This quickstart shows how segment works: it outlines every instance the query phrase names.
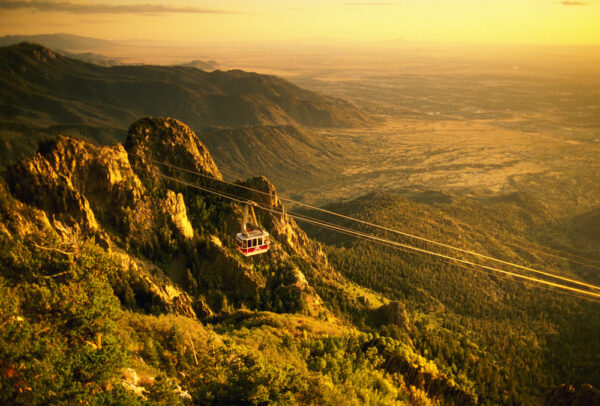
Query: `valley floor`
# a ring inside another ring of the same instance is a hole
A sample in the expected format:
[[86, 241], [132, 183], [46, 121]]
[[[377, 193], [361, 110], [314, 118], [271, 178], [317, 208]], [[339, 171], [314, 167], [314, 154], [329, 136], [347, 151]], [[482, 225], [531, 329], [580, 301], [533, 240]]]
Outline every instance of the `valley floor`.
[[[600, 181], [600, 143], [590, 139], [537, 132], [527, 132], [499, 127], [492, 122], [444, 120], [432, 121], [385, 118], [383, 123], [373, 128], [324, 130], [320, 134], [326, 143], [338, 146], [345, 154], [338, 162], [338, 175], [315, 181], [313, 188], [289, 191], [309, 201], [320, 203], [346, 199], [377, 190], [405, 191], [442, 190], [477, 196], [488, 196], [519, 191], [530, 193], [559, 215], [583, 213], [600, 205], [600, 195], [597, 191], [597, 185]], [[285, 184], [280, 184], [281, 189], [288, 190]]]

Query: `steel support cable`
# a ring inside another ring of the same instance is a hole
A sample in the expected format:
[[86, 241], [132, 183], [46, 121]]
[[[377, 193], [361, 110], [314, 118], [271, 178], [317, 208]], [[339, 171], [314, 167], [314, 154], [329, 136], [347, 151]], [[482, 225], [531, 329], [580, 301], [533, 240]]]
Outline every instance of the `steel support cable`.
[[[600, 271], [600, 265], [596, 265], [583, 262], [573, 259], [551, 253], [552, 252], [544, 251], [544, 246], [537, 246], [536, 244], [532, 244], [532, 246], [540, 250], [539, 255], [541, 256], [550, 257], [567, 261], [571, 263], [580, 265], [587, 268], [596, 270]], [[518, 242], [510, 242], [506, 244], [514, 248], [516, 247], [521, 248], [518, 244]], [[525, 241], [520, 241], [522, 244], [526, 245], [529, 244]], [[593, 262], [595, 261], [591, 259], [586, 259]], [[564, 254], [569, 255], [568, 252]]]
[[[381, 242], [390, 246], [403, 248], [417, 252], [430, 255], [468, 265], [481, 268], [506, 275], [515, 277], [545, 285], [570, 291], [579, 293], [597, 298], [600, 298], [600, 294], [564, 285], [541, 279], [531, 277], [489, 266], [458, 258], [428, 250], [393, 241], [342, 227], [336, 226], [318, 221], [313, 219], [292, 215], [288, 213], [287, 215], [299, 221], [303, 221], [311, 224], [363, 238], [368, 240]], [[260, 209], [282, 213], [279, 211], [258, 206]]]
[[[572, 281], [567, 278], [563, 278], [559, 276], [553, 274], [549, 274], [550, 277], [560, 279], [565, 279], [570, 282]], [[327, 224], [331, 226], [337, 226], [337, 224], [330, 223], [323, 220], [318, 220], [322, 222], [322, 224]], [[293, 215], [298, 216], [298, 214], [294, 213], [290, 213]], [[600, 289], [600, 287], [595, 287], [598, 289]], [[310, 219], [311, 219], [311, 217], [307, 217]], [[576, 282], [578, 281], [574, 281], [572, 282]], [[288, 214], [290, 214], [289, 212]]]
[[[302, 202], [279, 196], [280, 200], [295, 204], [336, 216], [375, 227], [385, 229], [385, 230], [417, 239], [422, 239], [434, 244], [442, 245], [444, 244], [432, 240], [428, 240], [418, 236], [402, 232], [398, 230], [386, 228], [378, 224], [367, 222], [363, 220], [344, 215]], [[218, 179], [212, 176], [196, 171], [183, 168], [165, 162], [154, 160], [150, 161], [161, 165], [216, 181], [233, 186], [268, 196], [268, 193], [233, 182], [230, 182], [223, 179]], [[600, 261], [574, 254], [564, 251], [547, 247], [531, 242], [520, 240], [523, 243], [537, 248], [542, 250], [559, 252], [570, 256], [595, 263], [600, 264]], [[559, 259], [563, 259], [578, 264], [600, 270], [600, 268], [590, 264], [576, 261], [575, 260], [546, 252], [545, 254]], [[484, 255], [456, 247], [448, 246], [450, 248], [474, 255]], [[508, 262], [506, 264], [517, 267], [521, 267], [521, 265]], [[491, 257], [489, 259], [496, 261], [502, 260]], [[570, 281], [574, 283], [578, 283], [578, 281]]]
[[539, 270], [529, 267], [517, 264], [471, 251], [449, 245], [425, 238], [406, 233], [373, 223], [332, 212], [328, 210], [311, 207], [312, 208], [333, 215], [371, 226], [393, 233], [409, 237], [415, 239], [460, 252], [503, 264], [531, 272], [561, 280], [594, 289], [600, 290], [600, 287], [590, 284]]
[[[449, 245], [429, 239], [404, 232], [374, 223], [341, 214], [305, 203], [282, 197], [279, 197], [279, 200], [299, 205], [331, 215], [356, 222], [386, 231], [432, 244], [499, 263], [535, 273], [593, 289], [600, 290], [598, 286], [536, 269], [496, 258], [483, 254]], [[270, 196], [269, 193], [235, 183], [223, 180], [195, 171], [175, 166], [171, 164], [155, 160], [151, 160], [152, 162], [177, 170], [200, 176], [232, 186], [264, 195]], [[567, 257], [562, 259], [570, 260]]]
[[[499, 274], [485, 269], [483, 269], [449, 261], [449, 263], [458, 268], [469, 271], [476, 271], [488, 275], [492, 275], [497, 278], [507, 281], [514, 281], [513, 276]], [[550, 292], [557, 293], [574, 298], [589, 300], [600, 303], [600, 299], [593, 298], [586, 295], [585, 296], [580, 294], [563, 290], [559, 290], [543, 285], [536, 285], [536, 287]], [[385, 243], [374, 241], [369, 241], [387, 248], [401, 251], [413, 255], [422, 256], [426, 256], [426, 254], [421, 253], [398, 247]], [[352, 235], [351, 234], [340, 231], [337, 232], [348, 235]]]
[[[510, 275], [499, 274], [493, 271], [472, 266], [467, 266], [463, 264], [452, 261], [448, 261], [452, 265], [467, 271], [474, 271], [486, 274], [487, 275], [493, 275], [498, 278], [508, 281], [514, 281], [514, 278]], [[553, 288], [538, 284], [537, 287], [551, 292], [557, 293], [574, 298], [581, 299], [591, 300], [596, 302], [600, 302], [600, 298], [591, 297], [588, 295], [583, 295], [579, 293], [576, 293], [565, 290], [557, 290]], [[396, 246], [385, 242], [369, 240], [369, 242], [377, 244], [387, 248], [398, 250], [411, 255], [424, 256], [429, 254], [422, 253]], [[322, 228], [326, 228], [349, 236], [358, 237], [352, 233], [340, 230], [335, 230], [324, 225], [321, 225]], [[300, 219], [296, 219], [301, 221]]]
[[[531, 277], [462, 259], [401, 243], [361, 232], [343, 227], [330, 224], [308, 217], [286, 213], [283, 211], [256, 204], [256, 207], [275, 214], [286, 215], [294, 219], [316, 225], [325, 228], [350, 234], [367, 240], [385, 243], [391, 246], [398, 247], [421, 253], [430, 255], [468, 265], [511, 276], [532, 282], [565, 290], [578, 293], [596, 298], [600, 298], [600, 294], [584, 290], [541, 279]], [[180, 180], [176, 178], [164, 175], [159, 175], [164, 178], [175, 182], [229, 199], [243, 204], [247, 203], [247, 200], [243, 200], [211, 189]]]

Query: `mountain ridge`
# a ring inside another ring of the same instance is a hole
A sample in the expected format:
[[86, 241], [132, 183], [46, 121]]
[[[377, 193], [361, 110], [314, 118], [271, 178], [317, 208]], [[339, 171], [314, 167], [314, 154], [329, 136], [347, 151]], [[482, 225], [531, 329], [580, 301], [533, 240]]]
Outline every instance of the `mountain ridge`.
[[[30, 104], [20, 105], [19, 96], [25, 97], [25, 89], [31, 89], [39, 99], [44, 94], [51, 94], [56, 101], [69, 99], [89, 103], [97, 108], [110, 104], [114, 106], [111, 112], [117, 107], [131, 114], [137, 109], [146, 107], [149, 111], [133, 113], [138, 116], [157, 115], [179, 117], [193, 128], [212, 126], [278, 125], [289, 124], [312, 127], [342, 127], [367, 123], [371, 120], [352, 103], [307, 91], [278, 77], [250, 73], [239, 70], [205, 72], [197, 69], [181, 66], [156, 66], [146, 65], [103, 67], [65, 57], [39, 45], [27, 43], [0, 48], [0, 59], [3, 63], [2, 73], [6, 75], [0, 90], [14, 109], [20, 108], [25, 109], [44, 103], [27, 100]], [[52, 124], [100, 124], [82, 105], [69, 122], [69, 116], [48, 110]], [[133, 121], [131, 116], [118, 115], [108, 122], [124, 124]], [[154, 98], [149, 94], [140, 98], [146, 86], [156, 93]], [[171, 111], [160, 111], [159, 105], [171, 106]], [[209, 110], [194, 112], [190, 107]]]
[[[283, 168], [286, 177], [300, 179], [313, 177], [332, 168], [332, 160], [322, 156], [317, 158], [315, 152], [324, 147], [336, 154], [336, 146], [327, 146], [314, 132], [315, 127], [348, 126], [363, 126], [373, 122], [371, 117], [351, 103], [304, 90], [280, 78], [237, 70], [205, 72], [192, 67], [174, 66], [124, 66], [104, 67], [65, 57], [47, 48], [35, 44], [23, 43], [0, 49], [0, 141], [5, 147], [0, 151], [1, 165], [6, 166], [34, 153], [40, 141], [62, 134], [103, 145], [110, 145], [123, 141], [129, 124], [144, 116], [176, 117], [189, 125], [211, 148], [220, 163], [245, 175], [260, 170], [267, 174], [276, 174]], [[274, 154], [278, 157], [290, 156], [290, 166], [265, 162], [260, 154]], [[233, 148], [244, 151], [243, 166], [231, 161]], [[259, 148], [247, 148], [248, 143]]]
[[46, 47], [58, 50], [84, 50], [96, 48], [101, 48], [114, 45], [114, 41], [105, 40], [91, 37], [62, 33], [56, 33], [52, 34], [30, 35], [6, 35], [0, 38], [0, 46], [8, 46], [24, 42], [38, 43]]

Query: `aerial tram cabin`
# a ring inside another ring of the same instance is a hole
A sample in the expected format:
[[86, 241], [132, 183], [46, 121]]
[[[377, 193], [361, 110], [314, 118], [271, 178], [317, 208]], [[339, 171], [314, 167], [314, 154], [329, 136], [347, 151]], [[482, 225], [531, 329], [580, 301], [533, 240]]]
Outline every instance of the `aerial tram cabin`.
[[[269, 234], [258, 226], [252, 203], [251, 201], [245, 206], [241, 232], [236, 235], [237, 250], [243, 255], [247, 257], [267, 252], [270, 247], [270, 241]], [[250, 211], [252, 220], [251, 227], [247, 226], [249, 210]]]

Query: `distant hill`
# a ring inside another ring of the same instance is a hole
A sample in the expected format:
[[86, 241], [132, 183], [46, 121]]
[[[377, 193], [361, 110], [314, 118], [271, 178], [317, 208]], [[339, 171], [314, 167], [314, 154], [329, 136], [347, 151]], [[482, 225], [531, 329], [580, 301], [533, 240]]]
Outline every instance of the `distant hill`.
[[62, 50], [58, 50], [57, 52], [65, 56], [85, 62], [94, 64], [106, 67], [115, 66], [124, 64], [121, 59], [108, 57], [101, 54], [90, 52], [70, 52]]
[[122, 64], [121, 59], [108, 57], [96, 52], [91, 52], [92, 50], [97, 51], [103, 48], [117, 45], [114, 42], [100, 39], [68, 34], [59, 34], [29, 35], [7, 35], [0, 38], [0, 46], [4, 47], [18, 44], [26, 42], [39, 44], [67, 57], [103, 66], [113, 66]]
[[212, 60], [207, 61], [197, 60], [192, 60], [192, 61], [185, 63], [179, 65], [179, 66], [183, 66], [192, 67], [208, 71], [213, 70], [215, 70], [219, 65], [216, 61]]
[[[64, 132], [101, 144], [108, 144], [123, 140], [128, 124], [142, 116], [168, 116], [183, 120], [196, 130], [206, 127], [239, 128], [267, 126], [322, 127], [344, 127], [361, 126], [372, 122], [368, 115], [351, 103], [305, 90], [280, 78], [237, 70], [207, 72], [190, 67], [178, 66], [121, 66], [105, 67], [66, 57], [39, 45], [27, 42], [0, 49], [0, 141], [5, 147], [0, 157], [3, 163], [14, 162], [17, 157], [33, 153], [39, 140], [45, 136]], [[287, 154], [295, 152], [291, 147], [277, 152]]]
[[287, 188], [292, 187], [296, 189], [309, 187], [325, 175], [330, 176], [336, 176], [344, 152], [337, 146], [328, 144], [321, 139], [315, 132], [307, 129], [302, 129], [289, 125], [281, 126], [257, 126], [237, 128], [228, 128], [210, 127], [199, 130], [197, 134], [211, 151], [219, 167], [223, 169], [225, 174], [232, 173], [244, 177], [248, 177], [263, 174], [276, 183]]
[[37, 43], [49, 48], [57, 50], [66, 50], [70, 51], [87, 50], [98, 48], [102, 48], [114, 45], [111, 41], [100, 39], [87, 37], [76, 35], [60, 33], [54, 34], [32, 35], [7, 35], [0, 38], [0, 46], [8, 46], [25, 42]]

